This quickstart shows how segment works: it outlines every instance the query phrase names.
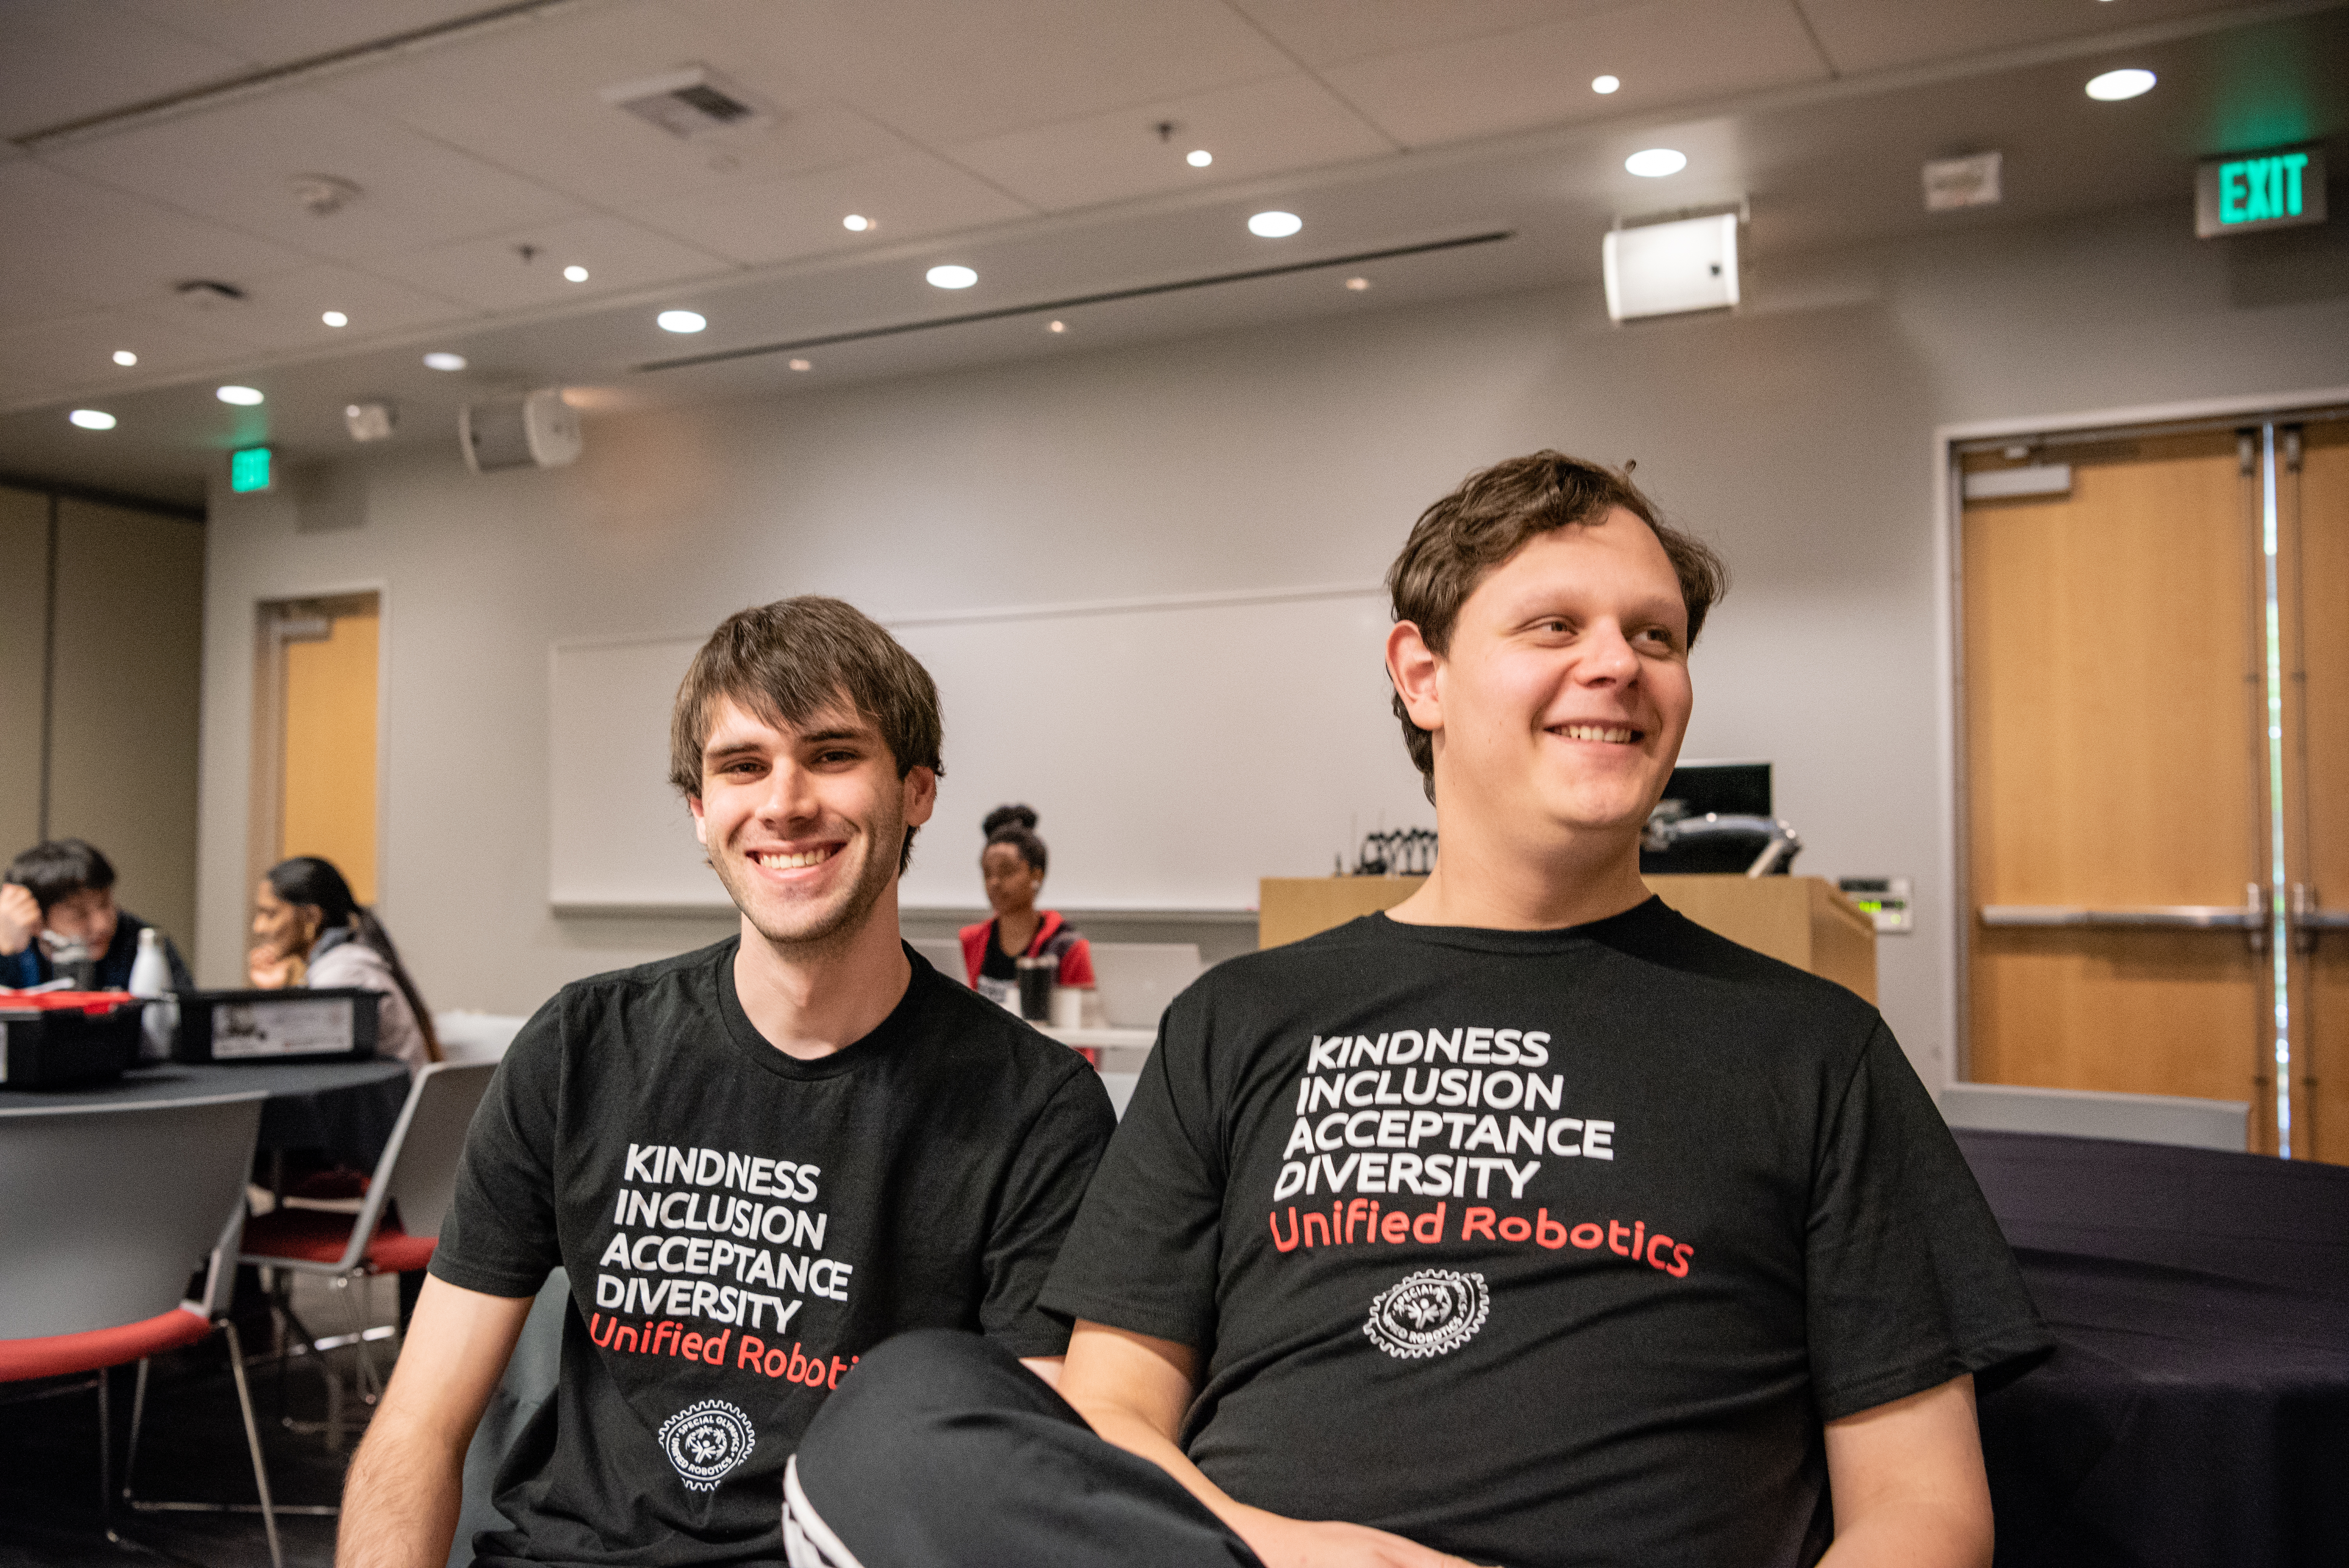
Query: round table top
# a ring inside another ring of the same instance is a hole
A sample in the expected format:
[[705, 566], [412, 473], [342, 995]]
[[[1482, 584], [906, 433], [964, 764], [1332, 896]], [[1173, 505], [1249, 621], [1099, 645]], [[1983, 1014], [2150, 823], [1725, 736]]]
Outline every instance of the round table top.
[[409, 1075], [406, 1065], [390, 1057], [357, 1061], [238, 1063], [161, 1063], [133, 1068], [114, 1080], [52, 1089], [0, 1089], [0, 1109], [152, 1103], [261, 1089], [267, 1093], [258, 1140], [261, 1150], [318, 1149], [360, 1171], [370, 1170], [379, 1157], [409, 1095]]

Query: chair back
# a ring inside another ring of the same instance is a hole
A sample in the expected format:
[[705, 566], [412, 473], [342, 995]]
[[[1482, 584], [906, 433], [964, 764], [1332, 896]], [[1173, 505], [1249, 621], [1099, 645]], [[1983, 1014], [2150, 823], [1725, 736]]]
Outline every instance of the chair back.
[[494, 1062], [443, 1062], [426, 1065], [415, 1074], [409, 1095], [383, 1152], [353, 1228], [349, 1247], [339, 1267], [356, 1268], [366, 1254], [386, 1203], [398, 1201], [401, 1227], [411, 1236], [436, 1236], [453, 1199], [458, 1168], [470, 1122], [498, 1067]]
[[1983, 1083], [1951, 1083], [1937, 1097], [1944, 1119], [1952, 1128], [2114, 1140], [2240, 1152], [2247, 1150], [2248, 1102], [2116, 1092], [2080, 1090]]
[[[31, 1338], [98, 1330], [146, 1320], [181, 1304], [192, 1275], [225, 1237], [233, 1249], [241, 1221], [265, 1093], [252, 1092], [142, 1104], [93, 1104], [0, 1109], [0, 1338]], [[213, 1280], [205, 1285], [206, 1306], [216, 1294]]]

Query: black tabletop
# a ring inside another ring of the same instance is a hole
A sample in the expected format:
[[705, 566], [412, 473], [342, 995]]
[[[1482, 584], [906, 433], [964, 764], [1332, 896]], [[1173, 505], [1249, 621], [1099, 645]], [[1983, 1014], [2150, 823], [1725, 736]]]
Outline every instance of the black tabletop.
[[371, 1171], [381, 1154], [409, 1093], [410, 1077], [404, 1064], [388, 1058], [355, 1062], [312, 1063], [164, 1064], [133, 1069], [113, 1081], [70, 1088], [0, 1090], [0, 1108], [148, 1103], [262, 1089], [267, 1092], [258, 1139], [261, 1150], [319, 1150], [358, 1171]]
[[1961, 1131], [1957, 1136], [2011, 1242], [2059, 1346], [2046, 1362], [2002, 1387], [1983, 1389], [1981, 1408], [2003, 1568], [2062, 1564], [2349, 1563], [2349, 1169], [2189, 1149], [2026, 1134]]

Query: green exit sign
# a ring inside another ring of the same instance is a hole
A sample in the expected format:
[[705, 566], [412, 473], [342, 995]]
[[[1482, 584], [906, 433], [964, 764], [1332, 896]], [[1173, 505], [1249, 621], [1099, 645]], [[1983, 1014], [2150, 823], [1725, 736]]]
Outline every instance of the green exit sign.
[[2312, 147], [2230, 155], [2201, 160], [2197, 170], [2197, 235], [2205, 238], [2273, 228], [2322, 223], [2326, 220], [2324, 160], [2323, 148]]
[[237, 450], [232, 453], [230, 468], [230, 487], [233, 492], [244, 493], [268, 490], [272, 484], [272, 452], [265, 446]]

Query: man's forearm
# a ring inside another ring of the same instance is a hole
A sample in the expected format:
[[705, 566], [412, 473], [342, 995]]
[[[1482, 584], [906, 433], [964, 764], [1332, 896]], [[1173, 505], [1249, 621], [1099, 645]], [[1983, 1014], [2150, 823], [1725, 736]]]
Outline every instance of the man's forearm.
[[463, 1452], [427, 1429], [396, 1419], [387, 1422], [379, 1413], [356, 1454], [345, 1482], [336, 1557], [336, 1568], [441, 1568], [448, 1559], [461, 1504]]

